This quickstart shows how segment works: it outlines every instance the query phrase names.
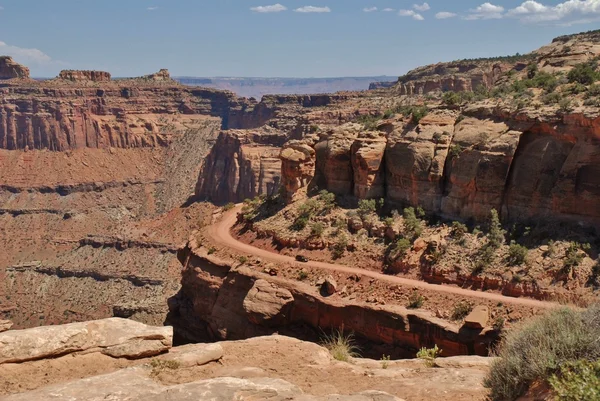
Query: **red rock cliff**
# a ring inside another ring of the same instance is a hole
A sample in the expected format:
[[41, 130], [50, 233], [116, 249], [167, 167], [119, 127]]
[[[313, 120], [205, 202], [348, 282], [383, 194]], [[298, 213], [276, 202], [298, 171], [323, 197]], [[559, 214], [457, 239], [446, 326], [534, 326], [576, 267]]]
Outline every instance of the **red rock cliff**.
[[0, 80], [4, 80], [17, 78], [26, 79], [30, 78], [30, 72], [28, 68], [15, 62], [11, 57], [7, 56], [0, 56]]

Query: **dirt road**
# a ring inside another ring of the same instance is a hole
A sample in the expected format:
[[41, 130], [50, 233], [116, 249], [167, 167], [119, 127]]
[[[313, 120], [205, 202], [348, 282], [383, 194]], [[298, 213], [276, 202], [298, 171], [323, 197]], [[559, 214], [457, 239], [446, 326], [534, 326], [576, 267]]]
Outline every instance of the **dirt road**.
[[[344, 265], [313, 261], [309, 261], [301, 265], [330, 271], [360, 275], [386, 282], [404, 286], [438, 292], [483, 299], [517, 305], [539, 308], [553, 308], [559, 306], [559, 304], [527, 298], [517, 298], [505, 296], [501, 294], [477, 291], [451, 286], [432, 284], [417, 280], [387, 275], [376, 272]], [[239, 241], [231, 235], [231, 229], [235, 223], [241, 206], [239, 205], [225, 213], [221, 220], [209, 227], [208, 234], [216, 243], [242, 253], [256, 256], [268, 261], [278, 263], [299, 263], [292, 257], [268, 251]]]

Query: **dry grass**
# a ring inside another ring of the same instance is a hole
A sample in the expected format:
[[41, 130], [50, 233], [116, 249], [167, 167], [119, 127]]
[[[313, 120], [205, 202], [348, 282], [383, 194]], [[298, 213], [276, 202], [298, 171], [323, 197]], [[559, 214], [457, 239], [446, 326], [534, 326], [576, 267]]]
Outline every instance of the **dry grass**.
[[349, 362], [353, 358], [360, 357], [359, 348], [355, 345], [353, 334], [344, 334], [343, 329], [332, 331], [331, 335], [325, 335], [321, 344], [329, 350], [334, 359], [345, 362]]

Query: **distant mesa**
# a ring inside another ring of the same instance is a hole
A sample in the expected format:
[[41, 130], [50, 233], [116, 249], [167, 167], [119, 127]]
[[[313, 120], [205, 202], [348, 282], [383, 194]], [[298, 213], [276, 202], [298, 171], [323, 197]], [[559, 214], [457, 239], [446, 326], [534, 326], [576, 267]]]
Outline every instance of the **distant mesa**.
[[0, 80], [15, 79], [30, 79], [30, 69], [16, 62], [9, 56], [0, 56]]
[[74, 82], [82, 82], [86, 81], [97, 82], [107, 82], [111, 81], [111, 74], [107, 72], [102, 71], [84, 70], [64, 70], [59, 73], [58, 79], [67, 80]]
[[158, 81], [170, 81], [171, 77], [169, 71], [166, 69], [162, 69], [158, 72], [140, 77], [145, 80]]

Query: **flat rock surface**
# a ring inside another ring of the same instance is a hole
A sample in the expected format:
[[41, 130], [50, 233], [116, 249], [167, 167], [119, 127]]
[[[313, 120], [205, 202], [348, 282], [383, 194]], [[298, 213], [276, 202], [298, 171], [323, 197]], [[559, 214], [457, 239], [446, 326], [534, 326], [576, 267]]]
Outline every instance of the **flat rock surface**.
[[152, 356], [165, 352], [172, 346], [173, 331], [171, 327], [154, 327], [130, 320], [118, 318], [111, 318], [102, 320], [56, 326], [48, 326], [22, 330], [9, 331], [0, 334], [0, 364], [20, 362], [56, 357], [75, 352], [97, 352], [117, 358], [126, 358], [133, 359]]

